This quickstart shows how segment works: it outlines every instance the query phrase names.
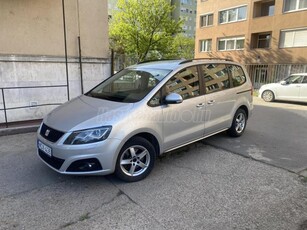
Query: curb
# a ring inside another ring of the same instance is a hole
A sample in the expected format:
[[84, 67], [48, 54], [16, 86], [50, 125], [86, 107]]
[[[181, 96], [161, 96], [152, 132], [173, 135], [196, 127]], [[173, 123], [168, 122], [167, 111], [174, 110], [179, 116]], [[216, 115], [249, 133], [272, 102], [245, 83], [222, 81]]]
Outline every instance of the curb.
[[12, 128], [8, 128], [0, 129], [0, 136], [5, 136], [10, 135], [21, 134], [25, 133], [36, 132], [39, 127], [39, 125], [34, 125], [32, 126], [16, 127]]

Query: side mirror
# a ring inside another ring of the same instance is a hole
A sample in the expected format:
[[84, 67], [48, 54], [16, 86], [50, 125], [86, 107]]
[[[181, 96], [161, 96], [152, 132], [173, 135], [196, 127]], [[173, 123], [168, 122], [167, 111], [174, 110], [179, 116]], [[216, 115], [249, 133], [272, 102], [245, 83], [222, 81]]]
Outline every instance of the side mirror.
[[165, 101], [166, 104], [178, 104], [182, 103], [183, 99], [182, 96], [176, 93], [170, 93], [170, 94], [166, 96], [164, 101]]
[[281, 85], [287, 85], [288, 83], [288, 82], [283, 80], [283, 81], [280, 82]]

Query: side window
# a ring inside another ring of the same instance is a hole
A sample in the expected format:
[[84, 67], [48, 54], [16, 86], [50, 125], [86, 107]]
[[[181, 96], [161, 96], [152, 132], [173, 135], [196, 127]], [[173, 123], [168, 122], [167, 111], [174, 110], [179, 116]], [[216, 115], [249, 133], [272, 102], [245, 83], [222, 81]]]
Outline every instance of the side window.
[[307, 76], [304, 76], [304, 78], [302, 82], [303, 84], [307, 84]]
[[288, 84], [298, 84], [302, 82], [303, 78], [303, 76], [291, 76], [286, 80]]
[[243, 70], [240, 66], [232, 65], [230, 65], [229, 68], [231, 75], [233, 86], [234, 87], [240, 86], [242, 85], [246, 82], [246, 78], [245, 74]]
[[219, 91], [230, 88], [230, 83], [228, 73], [228, 68], [223, 64], [210, 64], [206, 65], [202, 65], [202, 69], [205, 83], [206, 93], [207, 94]]
[[161, 105], [161, 90], [159, 90], [151, 99], [148, 103], [148, 105], [152, 107], [159, 106]]
[[165, 88], [167, 94], [172, 93], [177, 93], [181, 95], [183, 99], [186, 99], [194, 97], [200, 95], [199, 80], [197, 69], [196, 67], [189, 67], [182, 70], [175, 75], [166, 83]]

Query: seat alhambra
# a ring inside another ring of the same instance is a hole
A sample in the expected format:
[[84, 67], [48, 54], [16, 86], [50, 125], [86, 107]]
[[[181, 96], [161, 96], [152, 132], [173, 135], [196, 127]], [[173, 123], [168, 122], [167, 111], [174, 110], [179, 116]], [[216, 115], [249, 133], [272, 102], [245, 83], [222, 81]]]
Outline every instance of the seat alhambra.
[[237, 137], [242, 136], [253, 107], [252, 100], [253, 87], [247, 73], [243, 66], [228, 60], [210, 59], [202, 59], [200, 60], [174, 60], [146, 62], [131, 66], [115, 74], [98, 85], [88, 92], [58, 107], [45, 117], [38, 131], [37, 146], [38, 154], [42, 161], [54, 170], [62, 174], [83, 175], [104, 175], [114, 173], [122, 180], [131, 182], [140, 180], [146, 177], [152, 170], [157, 156], [221, 132], [227, 131], [230, 136]]

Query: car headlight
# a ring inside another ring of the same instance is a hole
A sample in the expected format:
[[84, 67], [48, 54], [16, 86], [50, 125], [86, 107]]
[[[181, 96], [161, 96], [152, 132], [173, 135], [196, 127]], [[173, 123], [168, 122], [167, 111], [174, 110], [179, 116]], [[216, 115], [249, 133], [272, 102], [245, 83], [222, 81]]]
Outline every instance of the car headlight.
[[102, 126], [104, 127], [100, 127], [92, 129], [76, 131], [71, 133], [69, 137], [65, 140], [64, 144], [75, 145], [82, 144], [86, 144], [93, 143], [105, 140], [109, 135], [111, 131], [112, 127], [110, 126]]

